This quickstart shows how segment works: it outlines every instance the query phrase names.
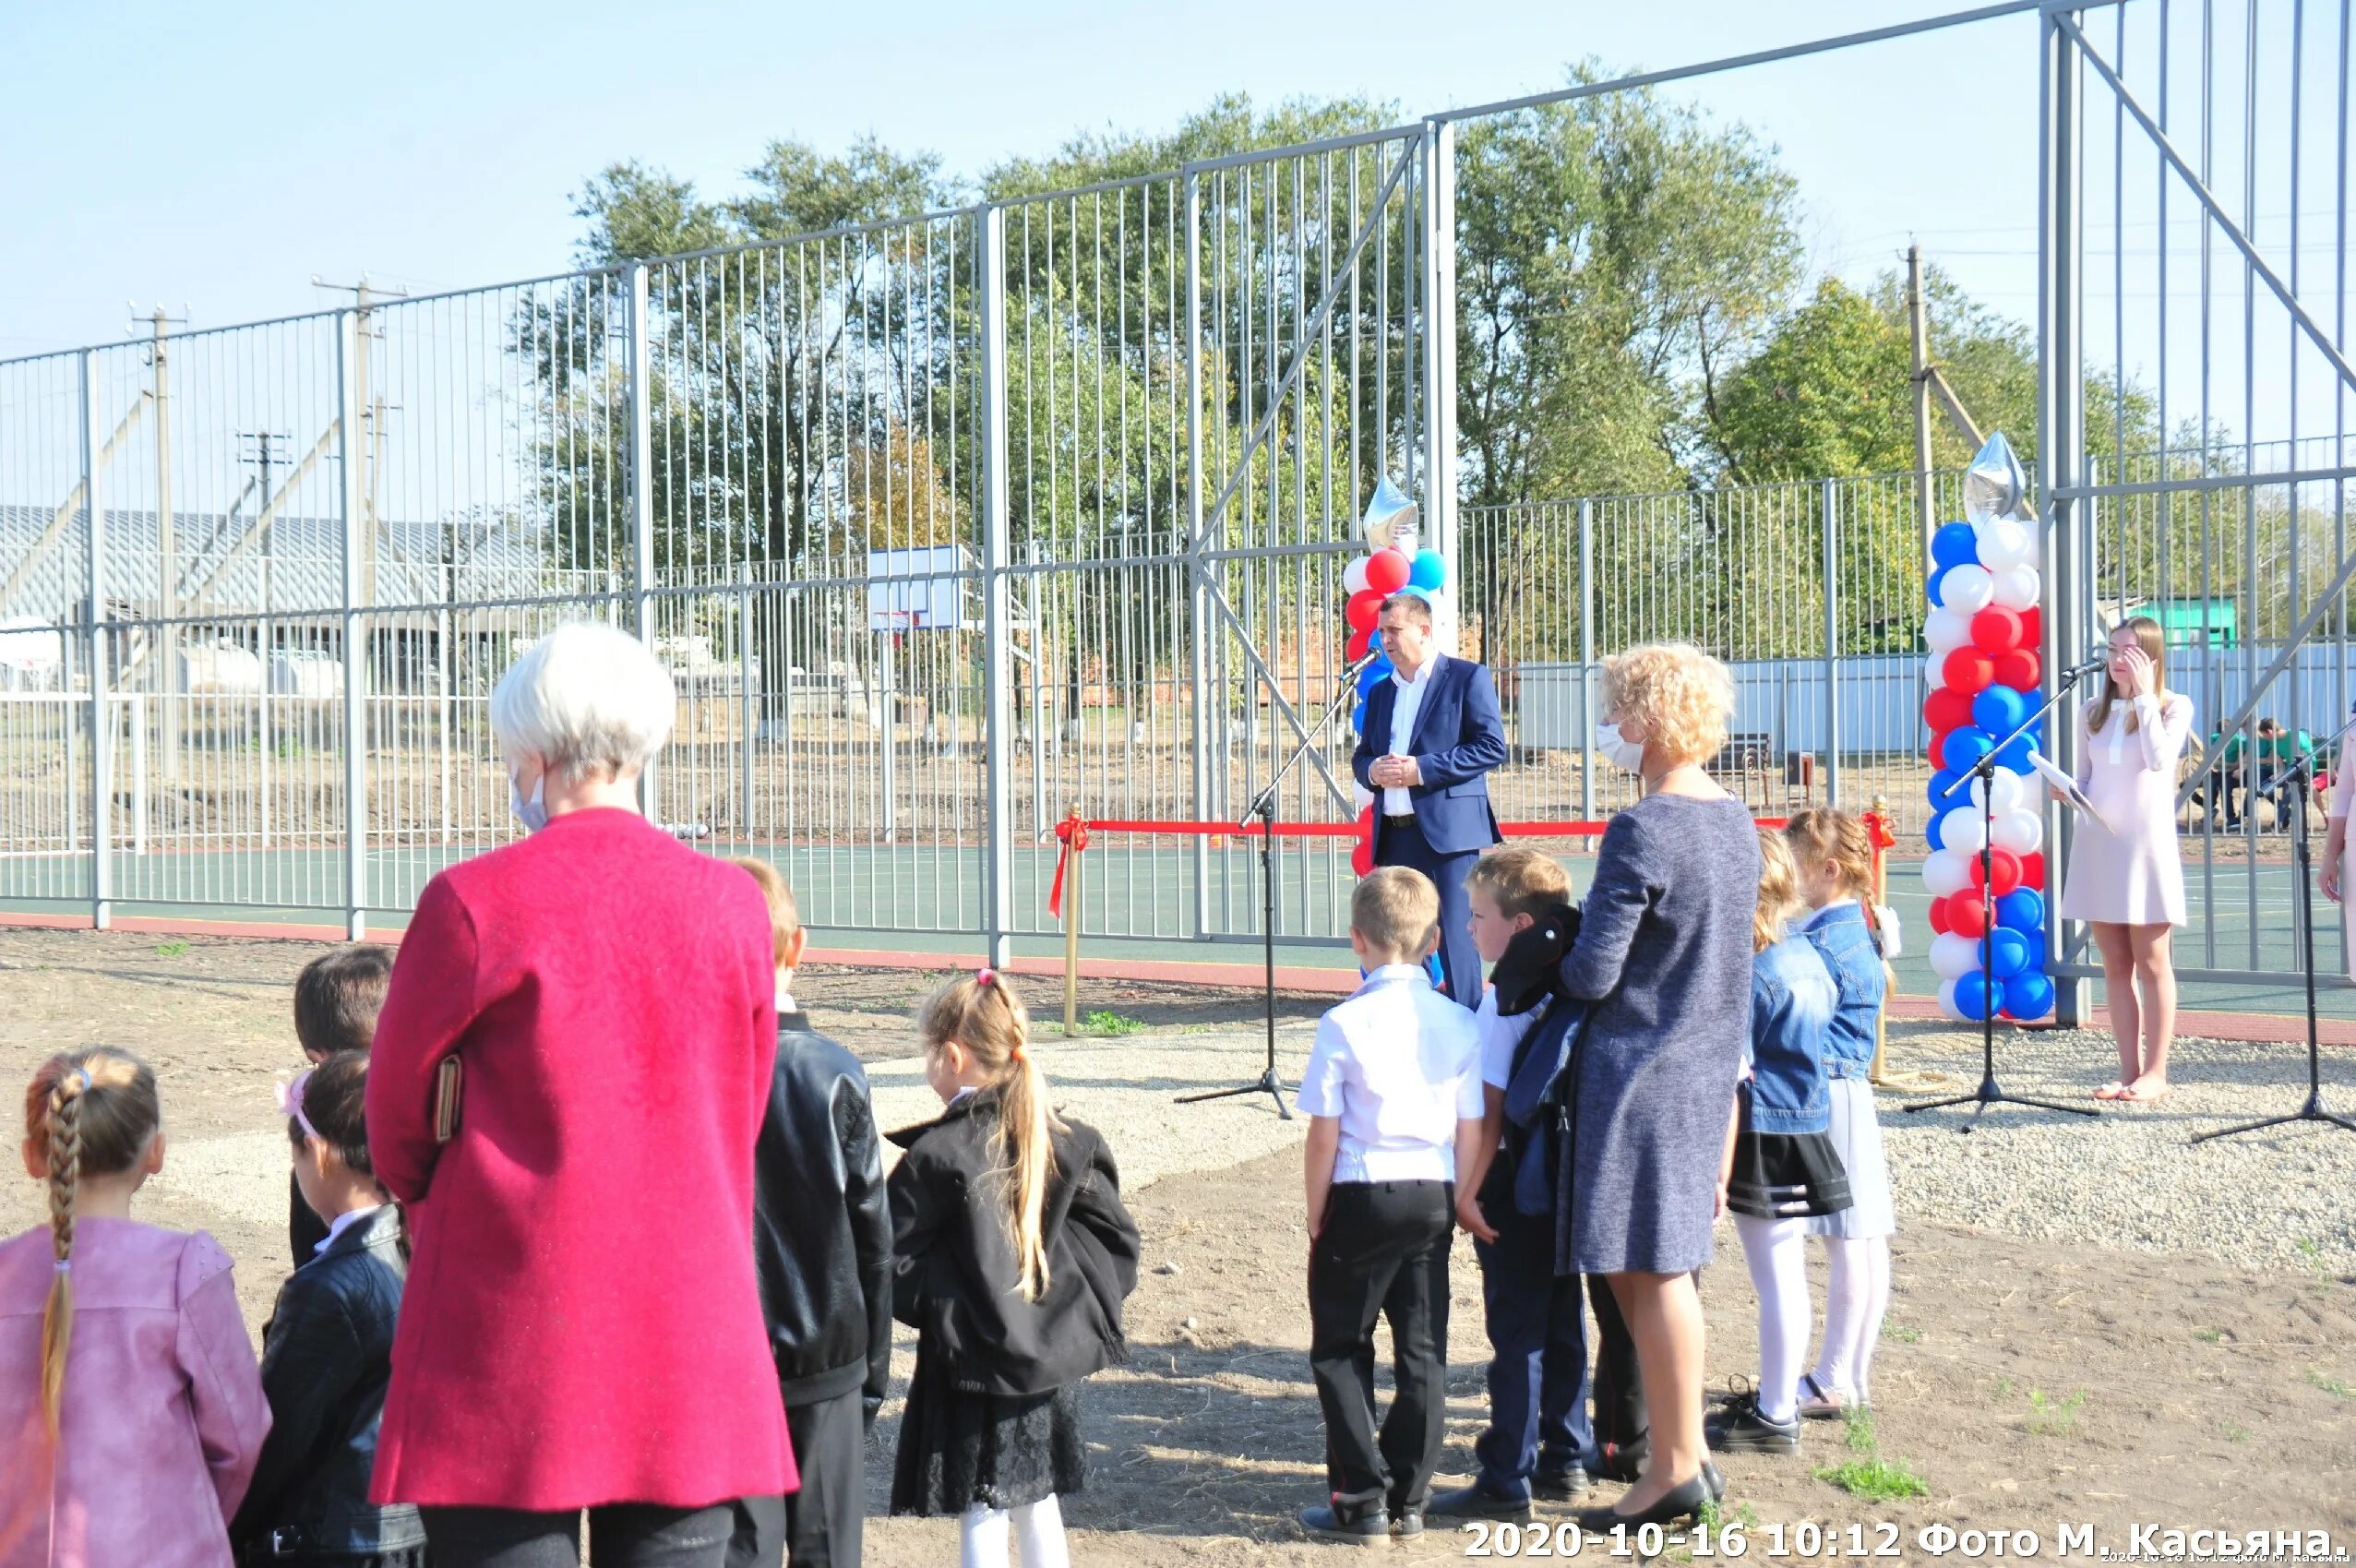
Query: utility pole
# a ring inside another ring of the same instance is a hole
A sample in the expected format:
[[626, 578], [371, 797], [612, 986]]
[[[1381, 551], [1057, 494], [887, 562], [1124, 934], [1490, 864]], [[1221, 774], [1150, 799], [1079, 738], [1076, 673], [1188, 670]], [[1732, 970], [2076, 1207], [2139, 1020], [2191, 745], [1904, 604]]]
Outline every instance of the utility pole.
[[1927, 576], [1932, 568], [1931, 541], [1937, 523], [1931, 475], [1931, 371], [1928, 349], [1927, 306], [1921, 246], [1918, 243], [1908, 246], [1908, 262], [1916, 476], [1920, 538], [1920, 567]]
[[257, 652], [262, 671], [262, 687], [257, 697], [259, 793], [258, 817], [261, 844], [268, 848], [271, 838], [273, 811], [271, 765], [274, 742], [269, 711], [275, 638], [269, 618], [274, 587], [274, 499], [271, 470], [282, 455], [273, 447], [289, 439], [284, 434], [265, 430], [243, 433], [241, 438], [253, 446], [252, 461], [258, 466], [263, 561], [257, 628]]
[[[245, 460], [257, 465], [259, 477], [258, 491], [261, 506], [261, 539], [263, 564], [259, 608], [266, 616], [270, 608], [274, 587], [274, 521], [272, 480], [273, 469], [285, 461], [284, 444], [291, 440], [287, 434], [264, 430], [240, 433], [241, 439], [250, 444], [250, 453]], [[266, 647], [262, 651], [266, 665], [270, 651]]]
[[[158, 708], [161, 776], [177, 781], [181, 771], [178, 694], [181, 684], [178, 571], [172, 481], [168, 333], [171, 324], [185, 324], [185, 317], [174, 318], [159, 304], [146, 318], [151, 333], [150, 352], [155, 440], [155, 488], [158, 579], [156, 642], [162, 672]], [[135, 306], [130, 330], [137, 330], [139, 317]]]
[[372, 284], [365, 271], [353, 285], [336, 285], [315, 274], [311, 281], [314, 287], [353, 293], [355, 301], [355, 336], [352, 371], [362, 429], [352, 434], [349, 448], [361, 468], [357, 491], [361, 503], [362, 539], [361, 603], [373, 605], [377, 596], [379, 482], [388, 404], [374, 389], [371, 377], [372, 310], [380, 299], [408, 297], [406, 289], [387, 289]]

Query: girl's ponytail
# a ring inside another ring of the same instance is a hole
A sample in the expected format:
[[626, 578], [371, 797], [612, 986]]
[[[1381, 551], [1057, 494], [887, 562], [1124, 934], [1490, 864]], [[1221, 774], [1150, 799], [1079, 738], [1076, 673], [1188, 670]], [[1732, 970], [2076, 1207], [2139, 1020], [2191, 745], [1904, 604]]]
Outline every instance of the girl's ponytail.
[[1032, 1054], [1026, 1008], [1011, 986], [994, 969], [985, 968], [973, 977], [953, 981], [930, 998], [919, 1018], [919, 1031], [930, 1049], [953, 1039], [987, 1073], [999, 1098], [998, 1126], [992, 1139], [993, 1158], [1002, 1178], [1005, 1218], [1019, 1267], [1019, 1292], [1025, 1300], [1037, 1300], [1051, 1281], [1044, 1234], [1046, 1189], [1055, 1170], [1051, 1135], [1059, 1124], [1049, 1103], [1047, 1084]]
[[132, 1169], [145, 1155], [160, 1127], [160, 1104], [151, 1070], [129, 1052], [102, 1047], [52, 1057], [37, 1071], [25, 1096], [25, 1122], [28, 1140], [40, 1149], [46, 1172], [54, 1268], [42, 1316], [41, 1384], [47, 1430], [53, 1443], [57, 1438], [75, 1309], [72, 1277], [79, 1188], [83, 1176], [114, 1176]]

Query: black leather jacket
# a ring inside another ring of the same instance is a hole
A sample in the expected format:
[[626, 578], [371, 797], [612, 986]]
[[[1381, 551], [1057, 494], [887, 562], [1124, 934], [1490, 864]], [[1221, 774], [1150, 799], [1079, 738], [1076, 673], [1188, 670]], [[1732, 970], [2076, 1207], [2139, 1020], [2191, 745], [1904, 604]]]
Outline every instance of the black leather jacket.
[[863, 1388], [866, 1417], [871, 1424], [885, 1394], [891, 1341], [891, 1227], [869, 1087], [857, 1059], [840, 1045], [811, 1031], [806, 1013], [780, 1013], [779, 1040], [768, 1108], [755, 1145], [755, 1258], [766, 1321], [785, 1404], [802, 1406]]
[[245, 1562], [265, 1562], [389, 1551], [424, 1545], [425, 1532], [414, 1506], [373, 1506], [367, 1499], [406, 1269], [399, 1251], [400, 1220], [389, 1203], [347, 1226], [320, 1254], [296, 1270], [282, 1287], [265, 1334], [261, 1374], [273, 1421], [230, 1535]]
[[1098, 1132], [1074, 1120], [1050, 1135], [1054, 1161], [1042, 1217], [1050, 1283], [1037, 1301], [1026, 1303], [1018, 1293], [1019, 1268], [1005, 1216], [1002, 1181], [991, 1148], [999, 1114], [999, 1095], [984, 1090], [952, 1103], [937, 1121], [890, 1134], [908, 1151], [891, 1177], [897, 1278], [895, 1311], [920, 1334], [920, 1357], [938, 1357], [953, 1387], [993, 1394], [1023, 1395], [1050, 1392], [1126, 1357], [1121, 1304], [1136, 1285], [1141, 1233], [1120, 1200], [1117, 1167]]

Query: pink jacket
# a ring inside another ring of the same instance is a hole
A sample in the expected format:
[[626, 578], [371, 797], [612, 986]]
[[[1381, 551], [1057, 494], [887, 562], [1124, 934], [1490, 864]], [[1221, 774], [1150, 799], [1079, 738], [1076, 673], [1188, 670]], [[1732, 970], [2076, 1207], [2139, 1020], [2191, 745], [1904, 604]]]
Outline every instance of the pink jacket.
[[131, 1221], [92, 1218], [78, 1223], [73, 1269], [77, 1308], [66, 1365], [60, 1441], [54, 1475], [40, 1397], [42, 1317], [54, 1269], [46, 1227], [0, 1242], [0, 1568], [227, 1568], [232, 1562], [225, 1526], [247, 1487], [270, 1420], [253, 1349], [235, 1299], [229, 1258], [209, 1235], [167, 1230]]

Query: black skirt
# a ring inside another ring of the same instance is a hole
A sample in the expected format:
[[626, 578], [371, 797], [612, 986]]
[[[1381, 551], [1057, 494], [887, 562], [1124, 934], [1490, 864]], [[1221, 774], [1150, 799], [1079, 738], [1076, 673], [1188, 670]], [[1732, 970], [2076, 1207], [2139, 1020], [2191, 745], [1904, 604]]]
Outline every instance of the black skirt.
[[890, 1502], [891, 1514], [959, 1514], [978, 1504], [1002, 1511], [1082, 1490], [1086, 1467], [1079, 1424], [1077, 1382], [1046, 1394], [1024, 1396], [991, 1395], [953, 1388], [921, 1345], [903, 1418]]
[[1751, 1124], [1751, 1099], [1747, 1092], [1739, 1095], [1740, 1119], [1727, 1206], [1732, 1213], [1772, 1220], [1831, 1215], [1850, 1207], [1851, 1199], [1847, 1174], [1828, 1131], [1789, 1134], [1755, 1131]]

